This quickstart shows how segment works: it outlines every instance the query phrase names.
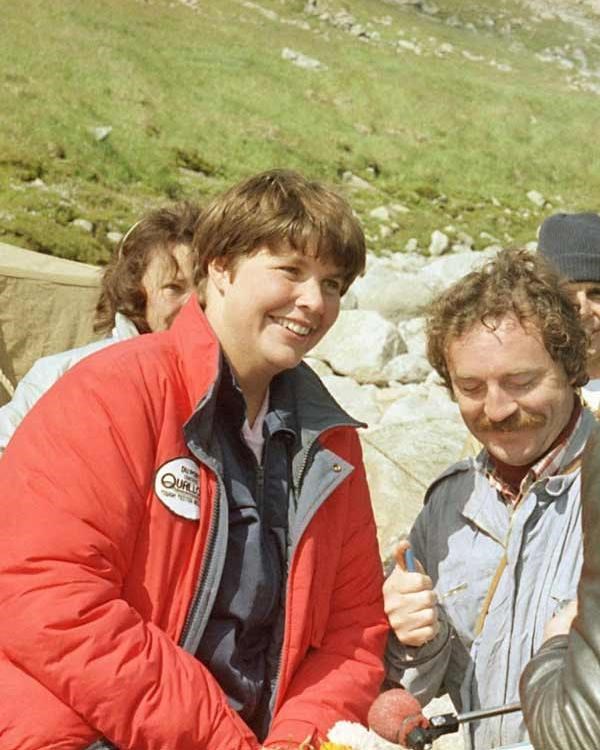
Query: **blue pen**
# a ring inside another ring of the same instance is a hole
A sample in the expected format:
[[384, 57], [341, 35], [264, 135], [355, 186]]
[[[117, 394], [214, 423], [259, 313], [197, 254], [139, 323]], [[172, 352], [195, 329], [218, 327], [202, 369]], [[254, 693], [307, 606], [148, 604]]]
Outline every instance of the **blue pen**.
[[411, 548], [407, 548], [404, 554], [405, 565], [407, 572], [416, 572], [416, 568], [414, 554]]

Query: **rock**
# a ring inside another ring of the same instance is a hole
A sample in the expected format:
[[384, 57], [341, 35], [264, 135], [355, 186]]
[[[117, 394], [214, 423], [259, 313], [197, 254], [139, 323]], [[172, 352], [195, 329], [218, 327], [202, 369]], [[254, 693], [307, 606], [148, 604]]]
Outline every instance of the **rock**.
[[[423, 418], [437, 419], [441, 418], [461, 421], [460, 415], [457, 404], [452, 400], [449, 393], [445, 387], [430, 381], [428, 377], [424, 383], [413, 383], [405, 385], [396, 401], [385, 410], [381, 420], [381, 424], [392, 424], [417, 421]], [[432, 372], [431, 367], [428, 372]]]
[[322, 376], [323, 383], [335, 399], [352, 417], [372, 427], [379, 422], [382, 412], [377, 396], [378, 388], [372, 384], [362, 385], [350, 378], [332, 374]]
[[304, 357], [304, 362], [321, 378], [329, 375], [333, 375], [333, 372], [329, 366], [324, 362], [316, 358], [310, 356]]
[[481, 231], [479, 235], [480, 238], [488, 241], [494, 244], [501, 245], [500, 240], [489, 233], [485, 231]]
[[450, 54], [454, 52], [454, 46], [450, 43], [445, 42], [447, 43], [443, 43], [437, 48], [436, 52], [441, 55], [443, 55]]
[[94, 226], [92, 222], [83, 218], [79, 218], [72, 221], [71, 225], [79, 228], [86, 232], [91, 233], [93, 232]]
[[375, 190], [374, 186], [372, 185], [366, 180], [356, 175], [349, 171], [345, 171], [342, 175], [342, 179], [344, 183], [348, 184], [350, 187], [358, 189], [371, 191]]
[[43, 190], [47, 190], [47, 186], [46, 183], [40, 178], [38, 177], [28, 182], [27, 183], [28, 186], [38, 188]]
[[429, 260], [429, 259], [422, 255], [411, 253], [403, 253], [397, 252], [395, 253], [391, 253], [386, 259], [389, 266], [395, 270], [405, 273], [417, 274], [422, 270]]
[[272, 21], [279, 21], [279, 16], [274, 11], [264, 8], [256, 3], [249, 1], [251, 0], [246, 0], [241, 4], [245, 7], [249, 9], [255, 10], [268, 19]]
[[107, 239], [111, 244], [116, 245], [121, 242], [124, 235], [118, 231], [109, 231], [106, 235]]
[[417, 55], [421, 55], [422, 51], [421, 47], [417, 43], [407, 40], [401, 39], [396, 42], [398, 49], [405, 49], [411, 51]]
[[495, 255], [495, 251], [482, 251], [478, 252], [468, 251], [463, 253], [459, 253], [443, 256], [432, 261], [425, 267], [420, 275], [422, 280], [435, 290], [436, 295], [466, 274], [480, 266]]
[[472, 247], [459, 242], [457, 243], [452, 243], [451, 248], [451, 252], [458, 254], [472, 251]]
[[438, 256], [444, 253], [449, 245], [449, 238], [445, 233], [438, 230], [434, 230], [431, 235], [431, 241], [429, 247], [429, 256]]
[[358, 306], [358, 301], [355, 294], [350, 287], [342, 298], [340, 302], [340, 309], [343, 310], [356, 309]]
[[336, 373], [350, 376], [360, 383], [383, 383], [383, 368], [400, 350], [403, 344], [399, 334], [394, 326], [377, 312], [368, 310], [343, 310], [332, 328], [312, 351], [311, 355], [328, 363]]
[[112, 126], [98, 126], [89, 128], [89, 130], [93, 136], [95, 140], [99, 142], [105, 140], [109, 136], [113, 129]]
[[472, 53], [467, 50], [462, 50], [462, 56], [466, 59], [473, 62], [477, 62], [485, 60], [483, 56], [475, 54]]
[[492, 244], [483, 248], [482, 253], [492, 253], [494, 254], [499, 252], [503, 249], [502, 245], [498, 244]]
[[474, 239], [468, 234], [462, 231], [457, 231], [457, 240], [462, 244], [470, 248], [474, 248]]
[[526, 193], [528, 199], [535, 205], [538, 207], [543, 208], [546, 202], [546, 201], [542, 194], [535, 190], [531, 190]]
[[405, 246], [405, 251], [408, 253], [415, 253], [418, 249], [418, 240], [415, 238], [410, 238], [407, 242]]
[[298, 52], [289, 48], [284, 47], [281, 54], [282, 59], [290, 61], [295, 65], [301, 68], [309, 70], [324, 70], [328, 67], [318, 60], [307, 56], [300, 52]]
[[388, 548], [390, 540], [408, 532], [422, 504], [425, 492], [430, 483], [450, 464], [459, 459], [466, 436], [466, 429], [461, 420], [441, 419], [430, 419], [421, 417], [415, 421], [396, 424], [382, 424], [361, 432], [361, 438], [370, 489], [373, 500], [381, 552]]
[[433, 299], [435, 292], [423, 279], [422, 274], [398, 272], [391, 264], [383, 259], [377, 264], [369, 268], [364, 276], [356, 280], [352, 286], [352, 290], [357, 297], [359, 310], [375, 310], [388, 320], [392, 321], [420, 314]]
[[369, 212], [369, 216], [378, 220], [383, 221], [389, 221], [391, 218], [390, 212], [386, 206], [380, 206], [374, 209]]
[[512, 72], [513, 69], [511, 65], [507, 63], [501, 63], [494, 60], [489, 61], [490, 66], [494, 67], [501, 72]]
[[423, 355], [415, 352], [407, 352], [396, 356], [384, 367], [383, 374], [385, 381], [389, 382], [412, 383], [419, 383], [425, 380], [431, 369], [428, 361]]
[[437, 15], [439, 12], [439, 7], [432, 2], [427, 2], [424, 0], [420, 5], [422, 12], [428, 15]]
[[390, 385], [377, 388], [377, 398], [382, 414], [401, 397], [403, 397], [404, 392], [408, 386], [397, 384], [392, 384]]
[[398, 324], [398, 329], [401, 336], [406, 345], [408, 353], [419, 354], [426, 357], [426, 336], [425, 331], [426, 321], [426, 317], [415, 317], [402, 321]]

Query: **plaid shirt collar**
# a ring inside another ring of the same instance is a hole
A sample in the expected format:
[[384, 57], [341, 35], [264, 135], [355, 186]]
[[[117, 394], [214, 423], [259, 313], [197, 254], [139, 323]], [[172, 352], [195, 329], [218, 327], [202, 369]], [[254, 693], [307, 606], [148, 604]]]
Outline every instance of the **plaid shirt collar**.
[[562, 467], [562, 463], [573, 435], [577, 432], [583, 417], [583, 411], [581, 410], [571, 429], [555, 447], [548, 453], [542, 456], [529, 470], [521, 482], [517, 491], [497, 474], [493, 461], [487, 453], [484, 469], [485, 475], [492, 487], [496, 489], [504, 500], [513, 507], [517, 505], [526, 494], [534, 483], [540, 480], [557, 474]]

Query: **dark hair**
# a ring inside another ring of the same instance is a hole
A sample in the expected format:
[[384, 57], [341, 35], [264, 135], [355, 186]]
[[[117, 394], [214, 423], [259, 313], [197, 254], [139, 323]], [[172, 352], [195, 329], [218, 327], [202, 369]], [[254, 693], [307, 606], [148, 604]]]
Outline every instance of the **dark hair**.
[[[195, 229], [200, 213], [200, 208], [188, 202], [182, 202], [171, 206], [159, 208], [151, 211], [129, 229], [114, 252], [102, 275], [100, 296], [96, 308], [94, 331], [108, 331], [114, 324], [114, 319], [117, 312], [123, 313], [133, 322], [140, 333], [150, 332], [146, 317], [146, 294], [142, 286], [142, 278], [155, 252], [168, 252], [178, 244], [191, 246]], [[174, 277], [177, 272], [177, 262], [172, 258]]]
[[295, 171], [275, 169], [249, 178], [237, 184], [211, 202], [203, 213], [202, 222], [198, 224], [193, 247], [196, 257], [195, 285], [199, 286], [205, 279], [210, 261], [221, 257], [227, 265], [234, 264], [239, 257], [250, 254], [262, 245], [274, 250], [281, 243], [289, 243], [293, 249], [304, 252], [309, 245], [314, 245], [317, 256], [333, 262], [343, 273], [344, 293], [356, 276], [364, 271], [366, 250], [363, 231], [349, 204], [338, 194], [320, 183], [308, 180]]
[[428, 359], [443, 380], [447, 388], [453, 391], [447, 363], [448, 345], [479, 323], [494, 331], [506, 314], [513, 314], [524, 327], [527, 323], [539, 331], [546, 349], [554, 361], [561, 363], [570, 381], [577, 387], [587, 383], [586, 364], [588, 338], [582, 325], [578, 309], [568, 294], [565, 284], [546, 260], [523, 249], [505, 249], [479, 270], [471, 272], [443, 292], [432, 304], [429, 311], [426, 330]]

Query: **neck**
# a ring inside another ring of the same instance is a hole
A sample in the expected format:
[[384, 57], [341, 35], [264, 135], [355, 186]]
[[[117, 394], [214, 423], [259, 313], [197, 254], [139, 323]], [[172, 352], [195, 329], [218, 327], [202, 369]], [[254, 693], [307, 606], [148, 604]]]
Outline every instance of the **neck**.
[[243, 383], [236, 377], [236, 379], [241, 390], [246, 404], [246, 417], [250, 426], [252, 427], [266, 396], [268, 384], [261, 388], [254, 387], [249, 389], [245, 387]]
[[219, 341], [221, 349], [225, 356], [246, 403], [246, 414], [249, 425], [253, 424], [263, 402], [270, 383], [271, 377], [263, 373], [257, 373], [247, 366], [247, 359], [238, 354], [237, 359], [231, 356], [231, 352], [237, 351], [239, 347], [229, 345], [229, 338], [226, 326], [222, 324], [221, 312], [213, 291], [212, 295], [207, 295], [207, 302], [205, 310], [206, 317]]

